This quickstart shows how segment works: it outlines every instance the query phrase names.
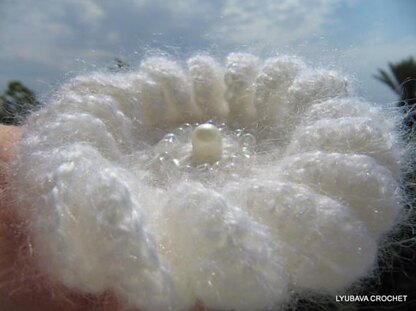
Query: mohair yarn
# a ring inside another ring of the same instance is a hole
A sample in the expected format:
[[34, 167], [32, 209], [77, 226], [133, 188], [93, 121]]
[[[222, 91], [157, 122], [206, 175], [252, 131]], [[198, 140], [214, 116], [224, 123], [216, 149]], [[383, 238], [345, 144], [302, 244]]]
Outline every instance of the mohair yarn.
[[[293, 292], [310, 292], [338, 294], [372, 272], [384, 237], [398, 223], [403, 198], [400, 189], [400, 171], [405, 150], [397, 128], [399, 115], [354, 97], [346, 78], [333, 71], [312, 68], [296, 57], [282, 56], [262, 60], [250, 54], [235, 53], [228, 55], [224, 66], [205, 54], [192, 57], [185, 63], [160, 57], [146, 58], [138, 70], [122, 73], [96, 73], [74, 78], [57, 91], [47, 104], [29, 118], [17, 157], [10, 167], [11, 181], [10, 190], [22, 218], [26, 220], [38, 265], [53, 281], [80, 292], [96, 294], [111, 290], [126, 306], [149, 310], [187, 310], [198, 301], [215, 310], [265, 310], [282, 306], [289, 301]], [[214, 124], [220, 129], [223, 140], [223, 158], [215, 163], [192, 163], [190, 136], [195, 125], [206, 122]]]

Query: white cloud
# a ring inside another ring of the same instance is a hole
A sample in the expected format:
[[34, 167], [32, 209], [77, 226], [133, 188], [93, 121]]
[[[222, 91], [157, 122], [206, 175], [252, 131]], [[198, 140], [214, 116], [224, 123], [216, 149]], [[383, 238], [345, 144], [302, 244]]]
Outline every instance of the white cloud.
[[85, 22], [90, 23], [96, 23], [103, 20], [103, 19], [106, 15], [104, 11], [99, 5], [99, 4], [92, 1], [72, 0], [66, 0], [70, 3], [78, 7], [78, 8], [81, 13], [81, 17]]
[[[0, 34], [1, 45], [0, 58], [4, 60], [11, 59], [19, 59], [23, 61], [31, 61], [46, 65], [57, 67], [63, 70], [67, 70], [73, 60], [78, 57], [86, 56], [90, 53], [89, 49], [81, 46], [73, 39], [80, 35], [79, 31], [73, 25], [78, 22], [85, 30], [94, 28], [105, 16], [104, 11], [97, 5], [93, 2], [78, 0], [63, 0], [59, 2], [51, 1], [39, 1], [35, 6], [29, 2], [22, 1], [19, 5], [10, 5], [7, 8], [7, 14], [3, 23], [3, 30]], [[72, 20], [67, 18], [67, 15], [73, 13]]]
[[[131, 42], [131, 46], [122, 46], [123, 49], [133, 48], [135, 31], [140, 40], [151, 40], [153, 32], [165, 32], [171, 41], [166, 44], [172, 44], [175, 36], [203, 41], [208, 45], [213, 42], [220, 45], [247, 44], [255, 42], [287, 44], [320, 30], [327, 20], [329, 13], [337, 0], [284, 0], [280, 1], [268, 0], [255, 1], [235, 0], [228, 0], [221, 3], [212, 1], [190, 0], [165, 1], [161, 0], [121, 0], [117, 2], [106, 0], [97, 1], [71, 0], [52, 1], [48, 0], [38, 0], [35, 7], [31, 1], [22, 1], [18, 4], [9, 3], [6, 7], [8, 14], [0, 38], [2, 47], [0, 53], [2, 59], [19, 58], [26, 61], [33, 61], [67, 70], [75, 59], [84, 58], [88, 61], [93, 61], [97, 57], [107, 57], [116, 50], [115, 45], [125, 45]], [[123, 14], [131, 20], [121, 20], [116, 26], [114, 20]], [[151, 15], [156, 13], [161, 15], [152, 19]], [[91, 60], [91, 49], [96, 51]], [[138, 20], [132, 21], [136, 15]]]
[[226, 1], [221, 13], [222, 17], [222, 22], [213, 26], [213, 32], [216, 37], [231, 41], [232, 43], [245, 44], [260, 42], [269, 45], [273, 42], [276, 45], [290, 44], [322, 30], [322, 28], [330, 19], [330, 14], [335, 6], [340, 1], [336, 0], [312, 0], [308, 1], [294, 0], [283, 0], [279, 1], [267, 0], [254, 1], [234, 0]]
[[[186, 45], [188, 51], [214, 48], [220, 53], [225, 50], [233, 50], [244, 45], [256, 53], [271, 50], [294, 52], [313, 60], [321, 58], [327, 63], [345, 65], [346, 71], [355, 73], [369, 91], [378, 101], [388, 97], [388, 91], [371, 77], [378, 67], [390, 61], [399, 60], [414, 52], [414, 45], [410, 39], [405, 42], [393, 43], [385, 40], [384, 27], [376, 34], [363, 31], [362, 42], [357, 42], [354, 48], [343, 50], [335, 50], [335, 43], [323, 40], [319, 42], [309, 39], [328, 35], [341, 17], [335, 10], [342, 1], [338, 0], [230, 0], [219, 1], [187, 0], [168, 1], [164, 0], [64, 0], [58, 1], [44, 0], [31, 1], [27, 0], [0, 2], [0, 66], [9, 68], [9, 72], [1, 72], [0, 77], [5, 81], [11, 77], [10, 64], [15, 63], [24, 78], [22, 63], [27, 65], [27, 77], [37, 76], [32, 71], [44, 66], [49, 73], [56, 72], [66, 73], [90, 68], [97, 64], [110, 61], [115, 57], [133, 55], [137, 50], [139, 55], [145, 54], [147, 46], [170, 50], [175, 53]], [[52, 75], [47, 78], [39, 75], [39, 79], [58, 79]], [[348, 4], [361, 3], [355, 0], [348, 0]]]

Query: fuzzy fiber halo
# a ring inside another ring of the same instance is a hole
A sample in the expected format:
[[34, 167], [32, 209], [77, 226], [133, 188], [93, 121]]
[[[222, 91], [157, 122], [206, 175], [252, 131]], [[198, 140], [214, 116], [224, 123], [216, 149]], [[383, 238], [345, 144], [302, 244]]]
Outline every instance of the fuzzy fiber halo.
[[[54, 281], [81, 292], [96, 294], [111, 290], [126, 306], [149, 310], [186, 310], [199, 301], [209, 308], [221, 310], [265, 310], [285, 305], [293, 292], [339, 293], [372, 272], [383, 236], [396, 224], [401, 210], [400, 169], [404, 149], [396, 128], [398, 116], [353, 96], [345, 78], [336, 72], [311, 68], [296, 57], [282, 56], [261, 60], [249, 54], [233, 53], [228, 56], [224, 67], [208, 56], [199, 55], [189, 59], [186, 64], [160, 57], [147, 58], [137, 71], [122, 73], [96, 73], [75, 78], [61, 88], [45, 106], [30, 117], [17, 157], [10, 167], [12, 182], [10, 189], [22, 217], [28, 220], [28, 228], [39, 267]], [[192, 159], [191, 135], [197, 125], [207, 122], [217, 126], [222, 136], [223, 152], [220, 160], [214, 163], [195, 163]]]

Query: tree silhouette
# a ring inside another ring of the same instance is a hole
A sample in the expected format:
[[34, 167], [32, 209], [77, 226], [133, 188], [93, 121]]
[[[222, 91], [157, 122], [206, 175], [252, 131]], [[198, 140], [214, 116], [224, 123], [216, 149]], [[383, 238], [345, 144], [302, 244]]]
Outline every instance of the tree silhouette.
[[412, 130], [416, 121], [416, 112], [415, 108], [416, 100], [416, 63], [413, 57], [411, 57], [397, 63], [389, 63], [390, 74], [380, 68], [377, 76], [376, 74], [374, 77], [388, 86], [399, 96], [400, 100], [397, 106], [402, 107], [405, 114], [404, 123], [410, 130]]
[[20, 125], [25, 119], [27, 115], [37, 107], [40, 103], [36, 98], [35, 93], [31, 90], [18, 81], [10, 81], [7, 88], [4, 93], [0, 97], [0, 123], [12, 125]]
[[[416, 219], [415, 206], [416, 208], [416, 170], [414, 170], [416, 161], [412, 160], [411, 168], [407, 171], [403, 171], [403, 188], [409, 201], [405, 207], [405, 212], [408, 218], [406, 223], [391, 237], [392, 245], [389, 251], [391, 252], [391, 260], [384, 272], [379, 276], [380, 284], [378, 293], [387, 295], [392, 294], [408, 294], [408, 300], [413, 302], [416, 298], [416, 253], [415, 249], [416, 239], [415, 227]], [[416, 139], [415, 133], [416, 115], [416, 63], [413, 57], [409, 58], [396, 63], [389, 63], [390, 74], [380, 68], [374, 77], [388, 86], [400, 97], [397, 106], [403, 110], [404, 114], [403, 122], [406, 130], [404, 137], [407, 141], [412, 141]], [[399, 310], [408, 310], [409, 306], [405, 306]], [[383, 261], [379, 264], [383, 267]]]

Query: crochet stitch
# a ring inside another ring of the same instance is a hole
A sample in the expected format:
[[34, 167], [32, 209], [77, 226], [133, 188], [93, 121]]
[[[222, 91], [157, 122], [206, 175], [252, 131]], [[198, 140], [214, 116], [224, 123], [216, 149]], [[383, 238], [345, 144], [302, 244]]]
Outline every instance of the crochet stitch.
[[[400, 170], [404, 149], [396, 127], [399, 116], [354, 96], [345, 77], [333, 71], [312, 68], [296, 57], [282, 56], [261, 60], [250, 54], [234, 53], [228, 56], [223, 67], [209, 56], [197, 55], [184, 63], [160, 57], [145, 59], [137, 71], [121, 73], [95, 73], [74, 78], [57, 91], [46, 105], [30, 117], [18, 154], [10, 168], [12, 179], [10, 188], [21, 217], [28, 220], [27, 229], [33, 241], [35, 255], [40, 268], [54, 281], [81, 292], [98, 294], [111, 290], [125, 305], [147, 310], [186, 310], [199, 301], [210, 308], [221, 310], [264, 310], [284, 305], [294, 292], [339, 293], [372, 272], [383, 236], [397, 223], [401, 209]], [[201, 163], [192, 158], [192, 134], [200, 123], [209, 123], [219, 130], [222, 140], [214, 161]]]

